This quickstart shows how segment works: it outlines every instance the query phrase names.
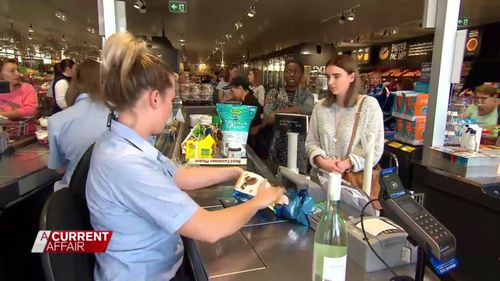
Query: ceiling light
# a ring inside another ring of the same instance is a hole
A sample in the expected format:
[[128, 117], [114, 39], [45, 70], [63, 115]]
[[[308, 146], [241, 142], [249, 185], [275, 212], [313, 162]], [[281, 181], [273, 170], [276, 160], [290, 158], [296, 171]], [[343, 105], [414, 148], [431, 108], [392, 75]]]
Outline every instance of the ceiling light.
[[350, 43], [354, 43], [354, 40], [352, 39], [349, 40]]
[[179, 42], [183, 43], [187, 40], [181, 38], [180, 40], [179, 38]]
[[339, 17], [339, 21], [338, 19], [339, 24], [343, 24], [345, 22], [346, 18], [344, 14], [343, 14]]
[[243, 67], [246, 68], [248, 68], [249, 64], [248, 66], [248, 63], [244, 63]]
[[232, 35], [230, 34], [226, 34], [225, 36], [226, 40], [228, 40], [232, 38]]
[[348, 13], [347, 18], [347, 20], [352, 21], [355, 19], [354, 9], [349, 12], [351, 13]]
[[240, 21], [238, 22], [236, 22], [235, 25], [236, 30], [238, 30], [242, 28], [243, 27], [243, 23]]
[[139, 8], [139, 13], [143, 14], [147, 13], [147, 10], [145, 4], [140, 10]]
[[55, 14], [56, 17], [61, 20], [65, 22], [67, 19], [66, 15], [62, 12], [61, 11], [57, 11]]
[[143, 9], [141, 8], [145, 7], [145, 3], [144, 0], [136, 0], [134, 4], [133, 5], [134, 8], [139, 9]]
[[395, 28], [391, 30], [391, 34], [394, 35], [398, 33], [398, 29], [396, 28]]
[[31, 31], [28, 36], [28, 40], [32, 40], [32, 36]]
[[64, 42], [66, 41], [64, 33], [61, 38], [61, 41]]
[[31, 33], [35, 32], [34, 31], [33, 26], [31, 23], [28, 29], [28, 32]]
[[247, 16], [252, 18], [253, 17], [256, 15], [255, 5], [252, 5], [247, 13]]

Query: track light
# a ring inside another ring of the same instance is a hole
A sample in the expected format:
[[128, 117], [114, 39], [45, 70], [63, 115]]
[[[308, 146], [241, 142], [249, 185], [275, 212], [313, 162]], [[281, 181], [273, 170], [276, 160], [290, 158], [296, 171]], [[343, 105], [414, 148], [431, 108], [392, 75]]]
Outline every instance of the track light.
[[145, 1], [143, 0], [136, 0], [133, 6], [134, 8], [139, 9], [139, 10], [144, 8], [145, 10]]
[[61, 38], [61, 41], [64, 42], [66, 41], [64, 33]]
[[31, 23], [28, 29], [28, 32], [31, 33], [35, 32], [34, 31], [33, 25]]
[[352, 21], [354, 21], [355, 17], [354, 9], [353, 9], [348, 13], [347, 18], [347, 20]]
[[32, 40], [33, 39], [32, 36], [31, 31], [28, 36], [28, 40]]
[[339, 21], [338, 19], [339, 24], [343, 24], [345, 22], [346, 18], [344, 14], [343, 14], [339, 17]]
[[236, 22], [235, 25], [236, 30], [238, 30], [242, 28], [243, 27], [243, 23], [240, 21], [238, 22]]
[[147, 10], [145, 4], [140, 10], [139, 8], [139, 13], [143, 14], [147, 13]]
[[253, 17], [256, 15], [255, 5], [252, 5], [247, 13], [247, 16], [252, 18]]
[[226, 40], [228, 40], [232, 38], [232, 35], [230, 34], [226, 34], [225, 36]]

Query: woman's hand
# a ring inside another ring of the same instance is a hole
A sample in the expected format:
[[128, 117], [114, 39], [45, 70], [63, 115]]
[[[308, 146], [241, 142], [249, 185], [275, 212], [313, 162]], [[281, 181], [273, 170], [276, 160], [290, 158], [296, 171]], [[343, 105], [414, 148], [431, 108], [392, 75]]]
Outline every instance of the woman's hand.
[[314, 159], [318, 167], [326, 171], [331, 172], [336, 171], [334, 172], [343, 173], [352, 168], [352, 164], [349, 159], [342, 160], [334, 159], [326, 159], [321, 156], [318, 156]]
[[347, 159], [339, 161], [336, 164], [337, 171], [340, 173], [343, 173], [352, 168], [352, 164], [349, 158], [347, 158]]
[[321, 156], [318, 156], [314, 158], [314, 160], [318, 167], [328, 172], [336, 171], [337, 172], [341, 172], [338, 170], [337, 163], [341, 160], [333, 159], [326, 159]]
[[254, 202], [255, 202], [259, 209], [261, 209], [265, 208], [270, 205], [279, 201], [283, 195], [285, 191], [286, 190], [282, 187], [278, 187], [270, 186], [270, 185], [267, 180], [264, 180], [260, 185], [258, 189], [257, 194], [250, 200]]

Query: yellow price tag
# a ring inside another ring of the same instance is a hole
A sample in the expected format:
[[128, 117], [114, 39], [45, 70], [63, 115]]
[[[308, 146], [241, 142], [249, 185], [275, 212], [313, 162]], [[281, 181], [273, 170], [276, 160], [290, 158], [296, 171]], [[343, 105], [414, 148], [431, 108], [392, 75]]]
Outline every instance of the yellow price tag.
[[404, 146], [400, 148], [402, 149], [401, 150], [408, 152], [412, 152], [417, 149], [414, 147], [408, 146]]
[[394, 148], [399, 148], [403, 146], [404, 145], [398, 142], [392, 142], [387, 145], [390, 146]]

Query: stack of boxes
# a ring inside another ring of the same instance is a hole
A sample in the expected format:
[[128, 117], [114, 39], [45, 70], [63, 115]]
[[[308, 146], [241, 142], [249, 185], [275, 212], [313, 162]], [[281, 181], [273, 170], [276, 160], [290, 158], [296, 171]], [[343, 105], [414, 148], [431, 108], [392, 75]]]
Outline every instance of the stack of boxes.
[[396, 93], [396, 100], [395, 107], [392, 115], [396, 117], [396, 132], [395, 137], [396, 139], [410, 144], [417, 145], [423, 144], [425, 129], [428, 99], [428, 94], [424, 93], [420, 93], [413, 91], [400, 91]]

